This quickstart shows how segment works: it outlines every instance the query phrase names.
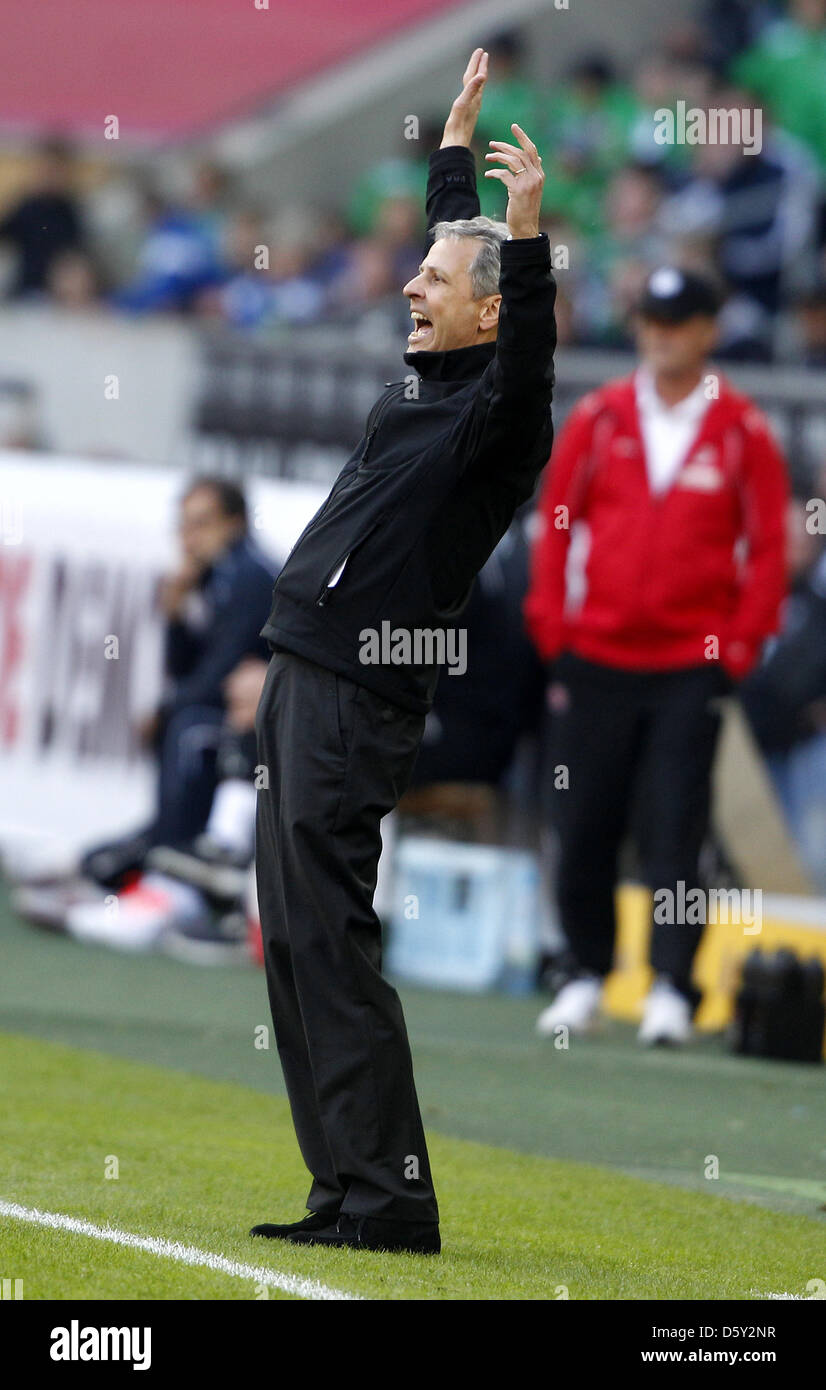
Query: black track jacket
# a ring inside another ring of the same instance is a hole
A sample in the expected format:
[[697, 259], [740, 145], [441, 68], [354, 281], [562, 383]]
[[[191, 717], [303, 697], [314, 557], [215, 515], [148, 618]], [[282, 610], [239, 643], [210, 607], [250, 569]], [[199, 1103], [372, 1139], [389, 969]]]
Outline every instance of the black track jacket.
[[[413, 713], [427, 713], [432, 703], [440, 668], [437, 664], [365, 664], [361, 659], [366, 630], [417, 633], [455, 622], [468, 600], [477, 573], [507, 529], [518, 506], [531, 496], [551, 449], [556, 285], [551, 271], [548, 237], [506, 241], [501, 247], [500, 312], [497, 341], [444, 352], [413, 351], [403, 354], [411, 373], [390, 387], [369, 413], [364, 436], [336, 480], [327, 499], [299, 537], [274, 586], [271, 614], [261, 634], [271, 642], [343, 675]], [[437, 222], [478, 216], [474, 155], [465, 147], [449, 147], [431, 154], [427, 198], [428, 230]]]

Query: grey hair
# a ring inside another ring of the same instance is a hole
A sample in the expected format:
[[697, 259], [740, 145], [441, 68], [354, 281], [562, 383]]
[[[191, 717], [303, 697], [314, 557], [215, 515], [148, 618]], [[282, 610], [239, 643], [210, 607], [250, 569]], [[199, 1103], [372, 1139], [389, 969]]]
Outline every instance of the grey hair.
[[465, 238], [476, 238], [483, 243], [469, 268], [469, 273], [474, 299], [480, 299], [498, 293], [500, 270], [500, 246], [510, 236], [507, 224], [482, 215], [469, 219], [438, 222], [433, 229], [434, 242], [448, 237]]

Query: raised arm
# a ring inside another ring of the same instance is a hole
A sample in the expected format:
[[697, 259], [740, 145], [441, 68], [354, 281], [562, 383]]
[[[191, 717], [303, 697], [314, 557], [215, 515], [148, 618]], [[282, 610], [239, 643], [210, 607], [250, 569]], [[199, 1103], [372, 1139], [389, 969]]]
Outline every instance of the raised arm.
[[534, 469], [537, 448], [546, 447], [543, 464], [550, 451], [550, 407], [554, 382], [553, 357], [556, 344], [554, 309], [556, 293], [548, 237], [539, 233], [538, 225], [544, 178], [541, 159], [535, 145], [516, 123], [510, 127], [518, 144], [491, 140], [495, 152], [485, 157], [503, 163], [504, 169], [489, 170], [486, 176], [499, 178], [508, 190], [507, 222], [510, 238], [501, 244], [500, 301], [495, 358], [482, 379], [469, 417], [468, 452], [480, 464], [485, 457], [529, 478]]
[[430, 244], [430, 233], [436, 222], [466, 219], [479, 215], [480, 210], [476, 186], [475, 160], [469, 148], [475, 131], [488, 69], [488, 54], [478, 47], [472, 55], [463, 76], [463, 88], [453, 104], [445, 125], [440, 149], [431, 154], [426, 201], [428, 249]]

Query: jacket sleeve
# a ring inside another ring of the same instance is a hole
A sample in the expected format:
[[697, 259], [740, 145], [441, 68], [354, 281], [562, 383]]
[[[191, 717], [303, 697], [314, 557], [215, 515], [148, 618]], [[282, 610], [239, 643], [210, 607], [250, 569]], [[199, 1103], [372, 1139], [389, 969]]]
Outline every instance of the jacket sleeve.
[[554, 380], [553, 358], [556, 345], [555, 301], [556, 285], [551, 269], [548, 235], [542, 234], [535, 238], [511, 240], [502, 243], [499, 287], [501, 295], [495, 357], [484, 374], [466, 414], [457, 424], [458, 442], [466, 470], [506, 476], [523, 502], [532, 494], [539, 473], [549, 457], [553, 437], [551, 414]]
[[565, 642], [564, 606], [566, 594], [565, 571], [572, 524], [581, 515], [585, 489], [580, 485], [592, 441], [596, 413], [587, 407], [587, 399], [576, 406], [569, 416], [555, 446], [535, 516], [537, 531], [532, 550], [530, 581], [523, 608], [526, 627], [541, 658], [550, 661], [558, 656]]
[[427, 229], [426, 246], [430, 249], [432, 229], [437, 222], [469, 219], [479, 215], [480, 208], [476, 185], [475, 159], [470, 149], [463, 146], [452, 146], [434, 151], [430, 156], [426, 201]]
[[784, 458], [761, 412], [752, 408], [744, 420], [744, 446], [742, 492], [743, 519], [747, 551], [741, 575], [739, 602], [721, 633], [720, 662], [736, 680], [745, 676], [756, 662], [764, 639], [778, 630], [782, 603], [787, 592], [785, 527], [789, 488]]

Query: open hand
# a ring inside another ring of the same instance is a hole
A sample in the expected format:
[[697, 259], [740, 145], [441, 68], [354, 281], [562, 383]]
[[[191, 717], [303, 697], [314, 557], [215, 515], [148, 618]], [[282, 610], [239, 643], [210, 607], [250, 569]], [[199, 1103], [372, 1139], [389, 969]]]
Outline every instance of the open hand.
[[471, 56], [463, 76], [463, 89], [454, 102], [445, 127], [441, 144], [441, 148], [460, 145], [469, 147], [473, 137], [481, 105], [483, 91], [488, 71], [488, 53], [477, 47]]
[[484, 177], [499, 179], [508, 190], [507, 223], [513, 239], [536, 237], [539, 233], [539, 217], [545, 176], [542, 167], [542, 161], [534, 144], [518, 124], [512, 124], [511, 128], [518, 142], [518, 146], [502, 141], [489, 141], [494, 152], [486, 154], [485, 160], [502, 162], [504, 169], [487, 169]]

